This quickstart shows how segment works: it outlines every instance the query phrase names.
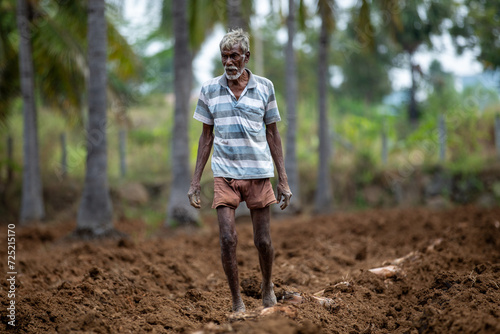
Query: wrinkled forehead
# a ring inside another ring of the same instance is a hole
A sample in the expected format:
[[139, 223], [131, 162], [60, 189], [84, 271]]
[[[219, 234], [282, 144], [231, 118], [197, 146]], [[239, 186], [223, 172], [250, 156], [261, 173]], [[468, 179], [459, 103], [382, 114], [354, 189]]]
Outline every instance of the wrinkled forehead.
[[221, 50], [221, 54], [227, 54], [238, 53], [242, 54], [243, 52], [240, 43], [236, 43], [231, 46], [227, 46], [225, 47]]

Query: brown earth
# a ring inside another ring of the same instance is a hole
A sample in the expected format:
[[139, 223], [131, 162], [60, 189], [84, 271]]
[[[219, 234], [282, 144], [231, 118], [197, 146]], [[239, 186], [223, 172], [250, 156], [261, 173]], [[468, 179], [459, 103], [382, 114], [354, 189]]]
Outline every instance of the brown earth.
[[[213, 216], [207, 217], [205, 227], [199, 230], [155, 231], [152, 235], [143, 222], [123, 220], [116, 223], [118, 229], [129, 234], [131, 239], [95, 242], [70, 241], [66, 237], [75, 227], [74, 222], [54, 222], [32, 227], [16, 227], [16, 263], [17, 275], [15, 331], [21, 333], [195, 333], [493, 333], [500, 333], [500, 208], [459, 207], [446, 211], [434, 211], [427, 209], [372, 210], [359, 213], [341, 213], [329, 216], [274, 217], [272, 225], [272, 234], [276, 255], [273, 277], [280, 304], [262, 316], [259, 295], [260, 276], [256, 249], [253, 245], [251, 223], [241, 220], [237, 225], [239, 239], [238, 252], [240, 279], [248, 312], [246, 317], [230, 317], [230, 296], [220, 262], [217, 226]], [[399, 264], [395, 276], [385, 279], [367, 271], [407, 255]], [[7, 282], [4, 278], [1, 283], [1, 331], [11, 328], [6, 325]], [[6, 224], [1, 224], [1, 272], [7, 273]], [[324, 297], [322, 306], [317, 297]]]

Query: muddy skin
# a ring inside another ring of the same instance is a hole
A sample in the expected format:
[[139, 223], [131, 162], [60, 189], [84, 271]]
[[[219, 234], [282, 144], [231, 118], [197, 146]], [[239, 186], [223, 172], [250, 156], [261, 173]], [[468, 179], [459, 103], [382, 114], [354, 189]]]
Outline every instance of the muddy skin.
[[[232, 312], [245, 312], [246, 309], [241, 296], [239, 285], [238, 269], [236, 255], [236, 249], [238, 241], [237, 235], [235, 227], [234, 209], [228, 207], [220, 206], [217, 210], [219, 226], [219, 237], [221, 249], [221, 255], [222, 263], [229, 285], [232, 297]], [[274, 257], [274, 249], [272, 245], [270, 234], [270, 211], [268, 206], [267, 208], [250, 210], [252, 220], [254, 236], [254, 242], [259, 254], [259, 260], [262, 276], [262, 295], [264, 307], [271, 307], [277, 303], [271, 278], [272, 274], [272, 268]]]
[[235, 210], [228, 207], [220, 206], [217, 210], [219, 226], [219, 237], [221, 253], [222, 265], [228, 281], [232, 297], [232, 310], [235, 312], [245, 312], [245, 306], [242, 300], [239, 285], [238, 270], [236, 257], [237, 235], [235, 227], [235, 216], [234, 218]]
[[262, 289], [263, 307], [271, 307], [277, 303], [276, 297], [273, 288], [273, 284], [271, 279], [272, 275], [272, 267], [274, 259], [274, 247], [273, 249], [270, 233], [270, 212], [269, 207], [261, 209], [255, 209], [250, 211], [252, 220], [254, 237], [254, 242], [259, 254], [259, 262], [262, 275]]

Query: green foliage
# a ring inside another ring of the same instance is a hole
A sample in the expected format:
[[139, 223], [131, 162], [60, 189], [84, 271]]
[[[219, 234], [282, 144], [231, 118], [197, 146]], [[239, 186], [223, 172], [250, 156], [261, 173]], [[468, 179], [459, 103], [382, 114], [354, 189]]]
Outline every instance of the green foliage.
[[[335, 149], [332, 167], [339, 173], [350, 175], [358, 186], [369, 184], [380, 169], [385, 167], [399, 170], [433, 166], [438, 163], [437, 119], [433, 104], [426, 105], [425, 116], [418, 128], [405, 133], [401, 130], [397, 131], [399, 124], [406, 124], [402, 115], [388, 116], [382, 107], [374, 107], [355, 100], [340, 99], [330, 106], [329, 114], [334, 135], [332, 139]], [[170, 164], [172, 107], [161, 94], [144, 100], [141, 104], [130, 109], [130, 116], [133, 127], [128, 131], [127, 148], [127, 160], [128, 172], [126, 179], [140, 182], [170, 184]], [[448, 160], [443, 166], [453, 174], [473, 174], [485, 167], [494, 152], [490, 136], [494, 117], [500, 105], [491, 103], [480, 112], [479, 103], [472, 106], [466, 100], [475, 95], [473, 90], [456, 93], [457, 104], [463, 108], [447, 114], [448, 140]], [[300, 100], [298, 107], [297, 152], [302, 181], [304, 185], [305, 197], [313, 193], [318, 150], [316, 100], [312, 98]], [[66, 120], [60, 115], [48, 111], [42, 108], [39, 113], [44, 120], [40, 127], [40, 152], [43, 177], [56, 177], [61, 156], [59, 134], [67, 129]], [[86, 154], [86, 145], [83, 127], [68, 132], [68, 160], [70, 177], [83, 180]], [[119, 171], [118, 138], [119, 125], [112, 120], [108, 127], [108, 162], [111, 184], [121, 182]], [[22, 167], [22, 117], [20, 109], [16, 109], [9, 121], [9, 127], [14, 137], [14, 163]], [[190, 160], [194, 167], [201, 128], [201, 122], [190, 120]], [[383, 167], [381, 157], [381, 132], [386, 131], [389, 147], [389, 165]], [[153, 226], [164, 217], [145, 210], [139, 209], [130, 213], [131, 217], [146, 216]], [[210, 161], [205, 168], [204, 182], [211, 182]], [[285, 120], [278, 124], [283, 139], [287, 129]], [[0, 145], [0, 156], [5, 157], [5, 145]], [[282, 106], [284, 102], [282, 96], [278, 95], [278, 105]], [[358, 193], [359, 204], [364, 206], [363, 197]], [[286, 119], [283, 110], [281, 118]]]
[[129, 132], [129, 139], [141, 146], [149, 145], [153, 144], [157, 139], [158, 141], [158, 136], [156, 135], [160, 131], [156, 131], [156, 129], [152, 131], [148, 129], [134, 129]]
[[487, 68], [500, 68], [500, 38], [498, 28], [500, 25], [500, 0], [479, 1], [471, 0], [466, 0], [461, 3], [463, 3], [462, 10], [458, 11], [457, 16], [453, 22], [453, 27], [449, 30], [454, 38], [454, 42], [460, 55], [466, 49], [476, 49], [479, 47], [480, 52], [476, 58]]
[[348, 96], [353, 99], [363, 100], [367, 103], [375, 104], [380, 103], [383, 97], [391, 92], [391, 86], [388, 75], [389, 69], [393, 66], [392, 59], [396, 53], [392, 51], [389, 39], [383, 34], [384, 22], [378, 20], [376, 25], [371, 21], [371, 16], [372, 9], [367, 1], [362, 1], [360, 9], [355, 6], [350, 11], [350, 21], [354, 23], [347, 26], [345, 30], [336, 34], [336, 42], [341, 45], [341, 52], [343, 56], [340, 60], [343, 75], [344, 79], [340, 88], [340, 93], [344, 96]]
[[139, 220], [143, 221], [146, 225], [146, 237], [150, 237], [154, 232], [160, 228], [165, 219], [164, 209], [159, 207], [152, 208], [149, 206], [145, 207], [141, 206], [127, 205], [123, 207], [124, 212], [124, 216], [128, 219], [133, 220]]
[[0, 97], [0, 129], [5, 128], [7, 124], [7, 119], [11, 111], [11, 104], [15, 97], [19, 95], [19, 76], [18, 49], [16, 25], [16, 17], [15, 2], [6, 0], [0, 0]]
[[[47, 0], [47, 1], [29, 1], [33, 15], [30, 22], [30, 28], [35, 76], [35, 87], [42, 103], [46, 106], [51, 106], [50, 110], [59, 111], [64, 115], [72, 115], [72, 117], [80, 117], [85, 98], [85, 74], [87, 70], [86, 55], [87, 8], [85, 1], [65, 1]], [[0, 34], [0, 110], [0, 125], [8, 112], [12, 107], [13, 99], [20, 95], [19, 81], [18, 56], [19, 35], [15, 18], [15, 0], [0, 0], [0, 22], [2, 28]], [[131, 93], [126, 83], [136, 78], [141, 66], [139, 60], [124, 38], [117, 30], [111, 14], [108, 14], [108, 67], [110, 74], [109, 87], [112, 95], [124, 103], [131, 100]], [[109, 9], [114, 9], [110, 4]]]
[[443, 72], [441, 65], [438, 61], [434, 60], [431, 64], [430, 68], [429, 79], [430, 86], [428, 90], [430, 94], [424, 106], [424, 114], [428, 117], [436, 117], [440, 114], [444, 114], [446, 115], [455, 112], [460, 106], [460, 97], [454, 86], [454, 77], [449, 73]]
[[[273, 82], [277, 94], [284, 94], [286, 90], [284, 51], [285, 45], [281, 44], [276, 33], [280, 28], [280, 22], [277, 17], [269, 17], [265, 26], [260, 29], [260, 36], [263, 42], [264, 73], [256, 73], [256, 74], [265, 76]], [[312, 29], [302, 32], [298, 32], [296, 40], [300, 40], [300, 47], [296, 49], [297, 72], [299, 97], [307, 97], [316, 96], [317, 92], [317, 48], [318, 32]], [[213, 61], [215, 65], [213, 75], [216, 76], [222, 74], [222, 68], [220, 64], [220, 57], [217, 55]], [[252, 56], [248, 67], [252, 70]]]
[[376, 159], [372, 150], [366, 149], [361, 149], [356, 155], [353, 166], [353, 171], [356, 182], [359, 186], [369, 185], [373, 180], [374, 174], [377, 168]]
[[367, 103], [380, 103], [383, 97], [389, 94], [391, 90], [388, 74], [388, 66], [383, 64], [375, 55], [361, 51], [359, 52], [353, 52], [349, 60], [345, 62], [342, 68], [344, 77], [344, 80], [340, 88], [340, 93], [346, 96], [364, 101]]
[[[191, 50], [196, 54], [199, 50], [206, 37], [212, 32], [217, 23], [226, 22], [226, 8], [224, 0], [189, 0], [187, 17], [189, 24], [189, 35]], [[174, 0], [161, 0], [161, 5], [160, 24], [152, 33], [148, 39], [152, 41], [155, 40], [173, 40], [173, 33], [172, 6]], [[243, 2], [246, 7], [245, 13], [249, 15], [252, 11], [247, 11], [253, 7], [250, 1]]]
[[336, 4], [335, 0], [317, 0], [317, 13], [321, 18], [322, 24], [326, 25], [326, 30], [330, 33], [334, 31], [337, 24], [335, 14]]
[[[438, 116], [444, 114], [448, 131], [446, 167], [455, 172], [475, 171], [484, 165], [485, 157], [491, 156], [493, 117], [498, 110], [498, 93], [478, 87], [468, 88], [461, 92], [456, 92], [451, 74], [444, 72], [439, 63], [432, 63], [429, 73], [421, 75], [427, 97], [422, 104], [423, 116], [418, 127], [409, 126], [402, 109], [390, 110], [379, 102], [390, 91], [389, 68], [400, 66], [397, 51], [413, 52], [421, 45], [431, 45], [430, 35], [442, 33], [447, 18], [453, 17], [455, 7], [452, 1], [420, 1], [402, 2], [391, 0], [377, 1], [360, 1], [352, 10], [344, 29], [330, 34], [331, 48], [328, 63], [342, 70], [343, 81], [340, 87], [334, 89], [328, 84], [331, 141], [334, 146], [334, 166], [355, 170], [360, 184], [367, 184], [374, 175], [370, 171], [381, 167], [381, 139], [383, 130], [388, 139], [390, 169], [409, 163], [414, 167], [438, 164], [438, 135], [436, 131]], [[109, 83], [114, 97], [125, 102], [125, 106], [130, 109], [127, 148], [128, 178], [141, 181], [169, 182], [172, 116], [173, 67], [173, 49], [171, 12], [172, 0], [162, 2], [162, 21], [156, 32], [137, 44], [135, 53], [118, 32], [119, 16], [113, 7], [109, 7]], [[79, 119], [85, 96], [84, 80], [86, 37], [86, 13], [84, 1], [34, 1], [40, 5], [33, 26], [35, 65], [39, 98], [45, 106], [40, 112], [40, 148], [43, 173], [52, 174], [60, 159], [59, 134], [72, 128], [68, 138], [68, 151], [70, 162], [70, 175], [79, 178], [83, 177], [86, 151], [85, 134], [82, 124], [50, 113], [58, 109]], [[298, 141], [297, 154], [302, 174], [311, 173], [318, 163], [317, 82], [319, 24], [318, 15], [324, 15], [330, 28], [335, 26], [334, 1], [316, 2], [321, 10], [312, 17], [307, 16], [306, 1], [300, 1], [301, 23], [308, 28], [296, 34], [296, 53], [298, 77], [297, 134]], [[0, 123], [15, 135], [14, 165], [22, 166], [21, 148], [22, 120], [20, 104], [14, 97], [18, 96], [17, 33], [14, 0], [0, 0]], [[459, 49], [481, 46], [480, 58], [487, 66], [498, 67], [497, 35], [499, 0], [478, 2], [466, 0], [470, 10], [457, 12], [467, 14], [455, 22], [454, 34]], [[283, 22], [278, 15], [270, 15], [259, 31], [263, 44], [264, 73], [274, 84], [283, 121], [278, 124], [283, 139], [287, 128], [283, 96], [286, 88], [282, 32]], [[196, 51], [215, 25], [227, 22], [225, 1], [190, 0], [191, 47]], [[109, 172], [113, 181], [119, 179], [118, 146], [118, 130], [123, 124], [113, 119], [108, 127], [109, 149]], [[201, 127], [200, 122], [190, 121], [190, 159], [194, 164]], [[151, 42], [163, 43], [163, 50], [153, 55], [145, 55], [144, 51]], [[217, 55], [214, 76], [222, 74], [220, 60]], [[204, 177], [209, 179], [211, 168], [207, 165]], [[0, 153], [4, 154], [6, 145], [0, 145]], [[141, 95], [134, 106], [129, 103]], [[9, 110], [12, 116], [7, 121], [6, 114]], [[255, 57], [252, 53], [250, 69]], [[306, 180], [315, 180], [310, 174]], [[134, 77], [141, 74], [140, 82]], [[252, 1], [244, 4], [252, 7]], [[310, 14], [317, 8], [309, 8]]]
[[395, 22], [391, 22], [389, 26], [394, 32], [396, 42], [408, 53], [413, 54], [421, 44], [425, 44], [432, 48], [431, 35], [439, 35], [444, 31], [443, 21], [453, 16], [454, 10], [454, 0], [430, 0], [428, 1], [406, 1], [400, 11], [401, 24], [401, 28], [395, 27]]
[[166, 48], [152, 55], [143, 57], [144, 68], [146, 69], [143, 78], [143, 83], [142, 87], [143, 94], [172, 93], [174, 90], [173, 79], [173, 48]]
[[457, 174], [469, 176], [472, 175], [476, 175], [482, 171], [487, 166], [487, 162], [483, 156], [476, 154], [470, 154], [470, 151], [469, 154], [465, 154], [460, 156], [452, 161], [447, 162], [445, 165], [446, 169], [450, 171], [453, 174]]
[[[3, 181], [7, 176], [7, 170], [10, 169], [15, 173], [18, 173], [22, 171], [22, 168], [20, 164], [14, 159], [9, 159], [7, 155], [7, 145], [8, 137], [9, 136], [0, 138], [0, 152], [5, 152], [5, 154], [1, 156], [0, 157], [0, 181], [4, 182]], [[5, 173], [2, 172], [5, 171]], [[1, 175], [4, 174], [6, 175]]]

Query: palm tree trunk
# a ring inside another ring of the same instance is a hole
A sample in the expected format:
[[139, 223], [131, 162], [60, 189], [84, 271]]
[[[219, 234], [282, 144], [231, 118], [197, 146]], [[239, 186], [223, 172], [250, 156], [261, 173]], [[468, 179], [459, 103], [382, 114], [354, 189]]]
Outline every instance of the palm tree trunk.
[[244, 19], [243, 20], [242, 9], [242, 5], [241, 7], [242, 0], [227, 0], [226, 4], [227, 8], [228, 25], [228, 29], [232, 29], [241, 28], [246, 31], [248, 27]]
[[19, 43], [19, 63], [20, 71], [21, 89], [23, 100], [23, 116], [24, 122], [23, 135], [24, 139], [23, 148], [23, 177], [22, 194], [20, 216], [20, 222], [25, 223], [42, 219], [45, 215], [43, 202], [41, 178], [39, 165], [37, 115], [34, 92], [34, 75], [31, 45], [31, 34], [29, 26], [28, 11], [28, 5], [26, 0], [17, 0], [17, 22], [20, 36]]
[[291, 208], [295, 211], [300, 211], [300, 188], [299, 175], [297, 163], [296, 147], [297, 129], [297, 113], [296, 109], [297, 97], [297, 87], [296, 64], [295, 54], [293, 46], [296, 28], [295, 19], [295, 0], [289, 0], [289, 12], [287, 20], [288, 40], [286, 50], [286, 95], [287, 117], [286, 151], [285, 160], [285, 164], [287, 172], [289, 185], [291, 190], [294, 195], [294, 201], [291, 202]]
[[189, 103], [192, 81], [192, 56], [189, 43], [189, 28], [187, 18], [187, 0], [173, 2], [172, 8], [175, 40], [174, 53], [174, 59], [175, 105], [173, 131], [172, 152], [172, 179], [170, 195], [167, 211], [167, 225], [186, 224], [196, 224], [198, 221], [198, 215], [195, 209], [188, 204], [187, 193], [189, 188], [191, 175], [189, 161], [188, 119], [189, 113]]
[[330, 211], [333, 207], [329, 165], [330, 151], [330, 142], [327, 109], [328, 68], [328, 59], [329, 39], [328, 32], [325, 20], [323, 18], [322, 22], [319, 43], [318, 76], [319, 121], [318, 127], [319, 129], [319, 158], [317, 180], [317, 185], [315, 197], [315, 211], [321, 213]]
[[106, 63], [107, 55], [107, 28], [105, 14], [105, 0], [93, 0], [88, 2], [88, 29], [87, 33], [88, 47], [89, 80], [88, 85], [88, 103], [89, 107], [87, 129], [87, 153], [85, 183], [77, 218], [77, 228], [75, 232], [77, 236], [86, 238], [107, 237], [113, 233], [112, 210], [112, 204], [110, 199], [107, 172], [107, 139], [106, 134], [107, 114], [107, 99], [106, 95], [107, 81]]

